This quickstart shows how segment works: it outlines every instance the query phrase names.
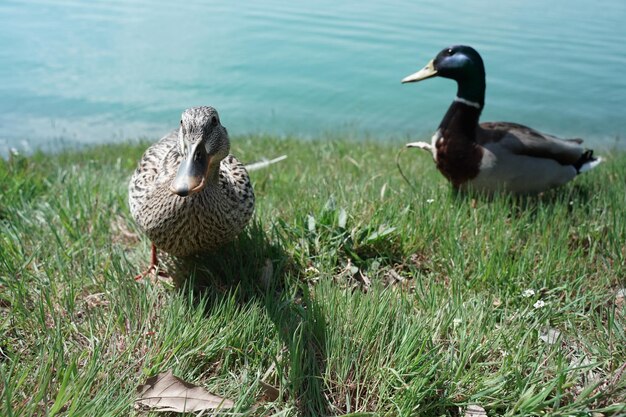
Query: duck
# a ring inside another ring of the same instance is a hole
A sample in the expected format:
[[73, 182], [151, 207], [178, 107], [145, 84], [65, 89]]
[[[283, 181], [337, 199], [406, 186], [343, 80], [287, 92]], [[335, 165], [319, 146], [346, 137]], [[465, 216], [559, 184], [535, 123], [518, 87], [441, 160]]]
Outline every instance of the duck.
[[401, 83], [412, 83], [436, 77], [448, 78], [457, 82], [457, 94], [429, 142], [411, 142], [406, 147], [423, 149], [431, 153], [438, 169], [456, 190], [475, 190], [479, 192], [492, 193], [502, 191], [515, 194], [536, 194], [567, 183], [580, 174], [594, 168], [602, 161], [602, 157], [594, 157], [593, 151], [582, 146], [582, 139], [561, 139], [520, 124], [509, 122], [492, 122], [478, 123], [485, 104], [486, 77], [484, 64], [480, 55], [474, 48], [464, 45], [455, 45], [443, 49], [420, 70], [402, 79]]
[[158, 266], [157, 249], [173, 256], [183, 258], [209, 252], [235, 239], [251, 220], [255, 205], [255, 194], [246, 168], [230, 151], [230, 140], [227, 130], [221, 123], [217, 110], [209, 106], [187, 108], [182, 114], [179, 128], [171, 132], [149, 147], [142, 156], [129, 182], [128, 199], [131, 214], [139, 228], [152, 241], [152, 256], [150, 269], [135, 278], [143, 277]]

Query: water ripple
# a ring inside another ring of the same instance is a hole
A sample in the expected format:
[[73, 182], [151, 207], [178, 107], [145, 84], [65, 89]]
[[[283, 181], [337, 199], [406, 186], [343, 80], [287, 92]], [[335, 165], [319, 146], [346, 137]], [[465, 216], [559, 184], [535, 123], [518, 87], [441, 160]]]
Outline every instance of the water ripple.
[[626, 3], [620, 0], [567, 0], [511, 2], [455, 0], [449, 2], [394, 0], [386, 2], [329, 1], [245, 1], [239, 3], [193, 0], [182, 4], [158, 0], [29, 0], [0, 2], [0, 80], [0, 142], [4, 147], [17, 146], [25, 139], [42, 146], [63, 136], [73, 141], [120, 140], [129, 136], [153, 135], [174, 125], [182, 108], [199, 104], [215, 104], [232, 133], [261, 131], [312, 136], [335, 129], [350, 129], [357, 133], [384, 137], [427, 137], [437, 124], [455, 91], [454, 84], [442, 79], [403, 87], [398, 80], [420, 67], [444, 46], [457, 43], [471, 44], [481, 51], [487, 65], [488, 85], [485, 118], [520, 121], [565, 136], [583, 136], [598, 142], [626, 134], [626, 121], [622, 110], [626, 97], [626, 79], [621, 75], [626, 62], [623, 22], [626, 18]]

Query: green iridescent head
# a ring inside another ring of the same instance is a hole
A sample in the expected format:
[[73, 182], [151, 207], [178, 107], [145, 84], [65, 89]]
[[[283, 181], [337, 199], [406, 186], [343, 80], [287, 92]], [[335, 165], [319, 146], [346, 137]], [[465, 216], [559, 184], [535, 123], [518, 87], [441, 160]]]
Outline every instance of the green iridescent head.
[[456, 45], [444, 49], [422, 69], [406, 77], [401, 81], [404, 83], [415, 82], [430, 78], [437, 76], [452, 79], [458, 82], [458, 91], [457, 96], [462, 99], [479, 104], [481, 108], [484, 104], [484, 97], [486, 85], [485, 80], [485, 71], [483, 61], [480, 55], [476, 50], [469, 46], [461, 45]]

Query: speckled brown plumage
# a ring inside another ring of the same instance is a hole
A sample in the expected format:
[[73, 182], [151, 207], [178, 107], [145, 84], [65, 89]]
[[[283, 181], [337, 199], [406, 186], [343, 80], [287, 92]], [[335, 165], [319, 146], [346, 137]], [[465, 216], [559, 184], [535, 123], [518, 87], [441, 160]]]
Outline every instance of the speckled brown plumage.
[[[157, 248], [175, 256], [183, 257], [209, 251], [234, 239], [248, 223], [253, 213], [255, 198], [248, 174], [244, 166], [232, 155], [228, 154], [230, 146], [226, 129], [221, 125], [216, 110], [210, 107], [199, 107], [186, 110], [183, 114], [180, 128], [166, 136], [146, 150], [129, 184], [129, 202], [131, 215]], [[195, 162], [200, 156], [185, 154], [186, 149], [207, 153], [201, 157], [208, 159], [205, 180], [200, 191], [184, 196], [177, 195], [172, 189], [174, 181], [178, 181], [177, 173], [185, 160]]]

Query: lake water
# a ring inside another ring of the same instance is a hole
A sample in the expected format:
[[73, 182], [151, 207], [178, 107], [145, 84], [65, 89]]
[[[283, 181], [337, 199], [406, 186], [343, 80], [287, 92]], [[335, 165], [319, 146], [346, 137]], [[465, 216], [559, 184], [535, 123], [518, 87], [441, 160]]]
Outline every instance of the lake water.
[[444, 46], [461, 42], [479, 49], [486, 63], [488, 88], [483, 120], [517, 121], [558, 135], [582, 137], [594, 145], [624, 145], [626, 134], [626, 0], [431, 1], [330, 1], [198, 1], [174, 2], [162, 0], [38, 0], [1, 0], [0, 5], [0, 154], [12, 147], [26, 150], [78, 143], [87, 144], [147, 137], [155, 139], [177, 125], [182, 109], [196, 105], [214, 105], [231, 134], [268, 132], [312, 137], [338, 134], [376, 139], [429, 138], [456, 92], [453, 81], [438, 79], [402, 86], [399, 79], [419, 69]]

